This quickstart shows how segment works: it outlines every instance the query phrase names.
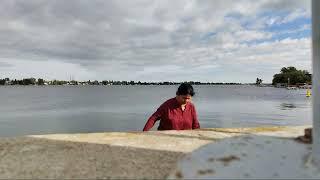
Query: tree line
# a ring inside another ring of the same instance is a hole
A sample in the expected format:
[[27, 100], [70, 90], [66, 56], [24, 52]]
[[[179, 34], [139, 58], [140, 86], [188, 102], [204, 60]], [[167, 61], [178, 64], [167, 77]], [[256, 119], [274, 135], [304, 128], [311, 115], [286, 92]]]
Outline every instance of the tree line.
[[[78, 81], [72, 80], [68, 81], [60, 80], [55, 80], [47, 81], [41, 78], [37, 79], [33, 78], [25, 78], [21, 80], [13, 79], [15, 80], [11, 80], [8, 78], [4, 78], [6, 79], [0, 79], [0, 85], [177, 85], [183, 83], [181, 82], [171, 82], [167, 81], [161, 82], [151, 82], [131, 81], [121, 81], [107, 80], [99, 81], [95, 80], [91, 81], [92, 80], [84, 81]], [[216, 82], [218, 83], [210, 82], [189, 81], [184, 81], [193, 85], [241, 85], [241, 83], [228, 83]]]

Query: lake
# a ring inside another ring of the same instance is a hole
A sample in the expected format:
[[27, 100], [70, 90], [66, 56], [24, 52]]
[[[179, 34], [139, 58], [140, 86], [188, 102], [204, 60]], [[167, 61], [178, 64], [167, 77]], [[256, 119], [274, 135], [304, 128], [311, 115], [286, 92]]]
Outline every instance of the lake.
[[[0, 86], [0, 136], [15, 136], [35, 134], [104, 132], [109, 131], [141, 131], [149, 116], [166, 100], [174, 96], [178, 86]], [[225, 127], [281, 126], [292, 125], [304, 125], [312, 123], [312, 105], [311, 98], [306, 98], [306, 90], [287, 90], [282, 88], [264, 87], [260, 87], [245, 85], [228, 86], [222, 85], [217, 86], [209, 85], [203, 85], [199, 86], [193, 86], [197, 94], [192, 98], [198, 112], [198, 117], [202, 128]], [[157, 128], [158, 124], [156, 124], [153, 130]]]

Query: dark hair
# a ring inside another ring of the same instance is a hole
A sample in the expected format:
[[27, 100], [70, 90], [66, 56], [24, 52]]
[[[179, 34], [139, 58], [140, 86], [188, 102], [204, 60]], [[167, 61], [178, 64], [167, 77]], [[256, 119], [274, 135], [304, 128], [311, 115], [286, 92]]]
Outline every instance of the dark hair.
[[178, 88], [177, 93], [176, 91], [176, 95], [189, 95], [194, 96], [195, 94], [194, 90], [191, 84], [187, 83], [182, 83]]

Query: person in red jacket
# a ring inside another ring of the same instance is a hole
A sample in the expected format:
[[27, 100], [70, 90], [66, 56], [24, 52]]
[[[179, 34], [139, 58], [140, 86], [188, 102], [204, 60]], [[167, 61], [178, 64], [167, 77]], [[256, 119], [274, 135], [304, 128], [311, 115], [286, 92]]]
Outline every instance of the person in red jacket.
[[176, 97], [170, 99], [165, 102], [159, 107], [155, 113], [153, 113], [144, 126], [143, 131], [147, 131], [151, 129], [154, 125], [157, 120], [161, 120], [159, 125], [158, 130], [179, 130], [196, 129], [201, 128], [197, 117], [197, 113], [195, 107], [191, 101], [192, 97], [195, 94], [192, 85], [187, 83], [182, 83], [178, 88], [176, 93]]

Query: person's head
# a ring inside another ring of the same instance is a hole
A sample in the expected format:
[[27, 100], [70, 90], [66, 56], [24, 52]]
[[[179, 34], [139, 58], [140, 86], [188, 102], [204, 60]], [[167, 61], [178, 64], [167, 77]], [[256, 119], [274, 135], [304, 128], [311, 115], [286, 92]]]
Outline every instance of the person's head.
[[186, 104], [191, 101], [191, 99], [194, 95], [195, 93], [193, 88], [191, 84], [187, 83], [182, 83], [178, 88], [177, 92], [176, 93], [176, 98], [179, 104], [183, 105]]

